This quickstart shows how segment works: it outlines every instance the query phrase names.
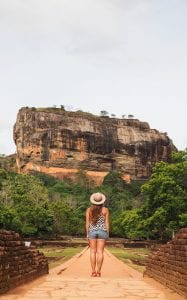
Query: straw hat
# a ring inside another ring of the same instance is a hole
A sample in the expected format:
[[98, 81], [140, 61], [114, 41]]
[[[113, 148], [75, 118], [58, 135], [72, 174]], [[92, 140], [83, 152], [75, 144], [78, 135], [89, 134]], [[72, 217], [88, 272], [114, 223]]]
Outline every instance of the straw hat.
[[90, 201], [91, 203], [96, 205], [100, 205], [104, 203], [106, 199], [105, 195], [99, 192], [95, 193], [93, 193], [90, 197]]

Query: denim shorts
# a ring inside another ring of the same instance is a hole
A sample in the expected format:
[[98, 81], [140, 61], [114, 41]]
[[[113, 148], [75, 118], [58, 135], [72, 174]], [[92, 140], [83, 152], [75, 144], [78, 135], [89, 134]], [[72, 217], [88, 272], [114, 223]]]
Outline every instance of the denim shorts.
[[89, 231], [88, 236], [89, 239], [102, 239], [106, 240], [108, 238], [108, 234], [107, 231], [101, 230], [96, 230], [92, 231]]

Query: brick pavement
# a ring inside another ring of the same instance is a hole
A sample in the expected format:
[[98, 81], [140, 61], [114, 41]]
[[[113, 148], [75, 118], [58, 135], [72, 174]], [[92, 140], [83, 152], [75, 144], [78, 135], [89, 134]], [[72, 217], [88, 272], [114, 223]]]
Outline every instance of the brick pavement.
[[105, 257], [101, 277], [90, 277], [91, 272], [89, 262], [89, 249], [85, 248], [82, 252], [63, 264], [51, 270], [49, 274], [33, 281], [32, 282], [21, 286], [0, 297], [1, 300], [59, 300], [94, 300], [115, 300], [119, 299], [134, 300], [183, 300], [185, 299], [170, 290], [165, 288], [160, 284], [153, 280], [148, 278], [143, 278], [142, 274], [123, 263], [106, 250], [105, 253]]

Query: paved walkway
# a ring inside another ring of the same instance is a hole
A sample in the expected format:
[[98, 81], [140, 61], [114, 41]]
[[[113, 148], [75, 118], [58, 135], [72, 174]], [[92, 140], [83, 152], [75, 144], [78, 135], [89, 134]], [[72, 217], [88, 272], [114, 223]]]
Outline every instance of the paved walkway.
[[119, 260], [106, 250], [102, 273], [102, 277], [90, 277], [89, 253], [89, 249], [85, 248], [82, 252], [75, 256], [67, 262], [51, 270], [49, 275], [44, 276], [29, 283], [21, 286], [0, 297], [1, 300], [59, 300], [105, 300], [107, 299], [112, 300], [122, 299], [131, 300], [183, 300], [184, 298], [165, 288], [154, 280], [146, 278], [143, 278], [142, 274], [131, 268]]

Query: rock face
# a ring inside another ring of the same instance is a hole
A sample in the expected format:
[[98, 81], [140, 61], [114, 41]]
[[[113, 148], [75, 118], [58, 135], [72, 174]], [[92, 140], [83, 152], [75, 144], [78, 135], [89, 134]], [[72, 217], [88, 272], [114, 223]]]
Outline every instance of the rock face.
[[150, 175], [151, 169], [156, 162], [162, 160], [167, 162], [170, 158], [171, 151], [175, 148], [166, 133], [162, 133], [154, 129], [150, 129], [149, 124], [135, 119], [120, 119], [95, 116], [89, 113], [79, 111], [75, 112], [69, 112], [62, 109], [54, 108], [21, 108], [18, 113], [16, 123], [14, 127], [14, 138], [17, 148], [17, 165], [20, 172], [28, 172], [33, 170], [48, 173], [60, 178], [76, 174], [80, 169], [84, 171], [99, 183], [108, 172], [112, 170], [116, 170], [121, 171], [125, 178], [140, 179], [145, 179]]

